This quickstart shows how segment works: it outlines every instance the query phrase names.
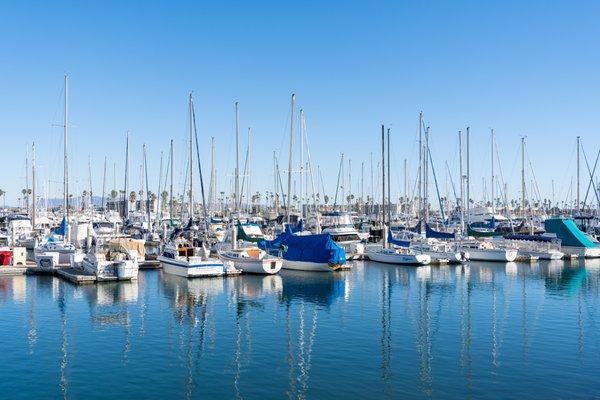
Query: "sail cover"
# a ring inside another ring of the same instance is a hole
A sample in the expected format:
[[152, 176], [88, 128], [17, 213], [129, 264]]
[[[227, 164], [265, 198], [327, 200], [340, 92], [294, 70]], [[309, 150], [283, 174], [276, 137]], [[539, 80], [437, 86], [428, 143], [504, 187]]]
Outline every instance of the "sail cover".
[[454, 239], [455, 236], [454, 233], [436, 231], [431, 228], [429, 224], [426, 223], [426, 236], [427, 238], [448, 239]]
[[401, 247], [409, 247], [410, 245], [410, 241], [398, 240], [394, 238], [392, 233], [390, 229], [388, 232], [387, 240], [389, 244], [395, 245]]
[[65, 216], [63, 216], [63, 218], [59, 227], [59, 228], [54, 231], [55, 234], [63, 236], [66, 236], [68, 231], [68, 226], [67, 221]]

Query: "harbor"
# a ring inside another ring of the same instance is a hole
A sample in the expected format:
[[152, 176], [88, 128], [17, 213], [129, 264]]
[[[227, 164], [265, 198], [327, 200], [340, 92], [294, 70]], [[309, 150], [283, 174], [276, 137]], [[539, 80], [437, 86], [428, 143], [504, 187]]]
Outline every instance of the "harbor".
[[0, 3], [0, 41], [5, 56], [0, 64], [0, 141], [3, 148], [0, 178], [0, 388], [2, 399], [274, 399], [305, 400], [403, 399], [544, 400], [600, 398], [600, 218], [600, 137], [597, 132], [600, 53], [598, 49], [600, 2], [395, 2], [214, 2], [24, 2]]

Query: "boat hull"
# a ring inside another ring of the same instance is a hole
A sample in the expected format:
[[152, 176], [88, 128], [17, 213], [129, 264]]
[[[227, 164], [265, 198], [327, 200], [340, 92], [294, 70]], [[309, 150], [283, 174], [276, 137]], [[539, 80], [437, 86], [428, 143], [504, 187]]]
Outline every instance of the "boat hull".
[[391, 252], [375, 251], [367, 252], [367, 257], [372, 261], [383, 263], [402, 265], [428, 265], [431, 261], [431, 257], [426, 254], [403, 254]]
[[247, 259], [230, 257], [221, 253], [219, 256], [224, 262], [232, 262], [235, 268], [240, 270], [244, 273], [259, 274], [276, 274], [281, 270], [283, 263], [281, 259], [273, 258], [257, 259], [245, 258]]
[[331, 272], [337, 270], [336, 266], [333, 266], [327, 263], [320, 263], [300, 261], [285, 260], [284, 258], [282, 265], [282, 269], [299, 270], [306, 271], [327, 272]]
[[475, 261], [483, 261], [506, 262], [511, 262], [516, 260], [519, 251], [512, 249], [473, 249], [469, 249], [470, 260]]
[[183, 261], [161, 256], [158, 256], [157, 259], [161, 264], [165, 273], [189, 278], [198, 277], [203, 277], [220, 276], [225, 275], [225, 265], [221, 261], [216, 259], [212, 260], [192, 262]]

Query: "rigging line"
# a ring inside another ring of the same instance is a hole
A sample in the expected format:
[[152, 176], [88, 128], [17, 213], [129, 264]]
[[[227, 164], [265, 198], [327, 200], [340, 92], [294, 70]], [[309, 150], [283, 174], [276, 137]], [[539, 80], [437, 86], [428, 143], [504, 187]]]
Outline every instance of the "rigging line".
[[[202, 202], [205, 226], [205, 235], [207, 235], [209, 228], [208, 223], [208, 218], [205, 197], [203, 178], [201, 164], [199, 149], [197, 129], [196, 122], [195, 111], [194, 106], [192, 101], [192, 118], [196, 149], [198, 166], [201, 191]], [[193, 218], [193, 215], [190, 217]]]
[[584, 200], [584, 208], [587, 201], [587, 197], [591, 186], [593, 188], [598, 202], [600, 205], [600, 198], [595, 185], [594, 184], [594, 180], [593, 176], [595, 175], [596, 167], [597, 167], [598, 159], [600, 156], [600, 149], [599, 151], [595, 161], [594, 166], [593, 173], [590, 169], [585, 151], [582, 147], [582, 151], [587, 168], [588, 172], [590, 175], [590, 179]]
[[447, 160], [445, 163], [447, 172], [452, 188], [453, 194], [456, 202], [457, 201], [458, 203], [458, 197], [457, 195], [455, 186], [449, 166]]

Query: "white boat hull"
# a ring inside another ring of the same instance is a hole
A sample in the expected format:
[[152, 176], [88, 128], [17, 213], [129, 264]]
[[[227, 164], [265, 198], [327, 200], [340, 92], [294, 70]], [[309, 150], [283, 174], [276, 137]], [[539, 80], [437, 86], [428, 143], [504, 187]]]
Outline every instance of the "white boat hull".
[[559, 260], [564, 257], [564, 253], [559, 251], [543, 251], [523, 250], [519, 250], [519, 256], [523, 255], [524, 256], [535, 258], [541, 260]]
[[600, 247], [582, 247], [566, 246], [562, 246], [562, 249], [565, 254], [572, 254], [576, 255], [581, 258], [600, 258]]
[[475, 261], [484, 261], [507, 262], [511, 262], [516, 260], [518, 254], [518, 251], [514, 249], [478, 249], [468, 248], [470, 260]]
[[275, 258], [256, 259], [246, 258], [238, 258], [228, 257], [223, 254], [219, 254], [220, 258], [225, 262], [231, 262], [235, 268], [240, 270], [244, 273], [261, 274], [276, 274], [281, 270], [283, 263], [281, 259]]
[[431, 261], [431, 257], [426, 254], [403, 254], [392, 251], [388, 251], [391, 249], [387, 249], [385, 250], [381, 249], [379, 250], [373, 250], [366, 253], [369, 259], [373, 261], [384, 263], [403, 265], [428, 265]]
[[189, 262], [185, 261], [168, 258], [169, 257], [160, 256], [156, 258], [161, 264], [165, 273], [189, 278], [194, 277], [200, 277], [221, 276], [225, 274], [225, 266], [222, 261], [215, 259], [211, 259], [204, 261], [193, 261]]
[[298, 261], [293, 261], [284, 259], [282, 264], [282, 268], [286, 269], [295, 270], [309, 271], [326, 272], [331, 272], [335, 270], [334, 268], [327, 263], [321, 263]]

